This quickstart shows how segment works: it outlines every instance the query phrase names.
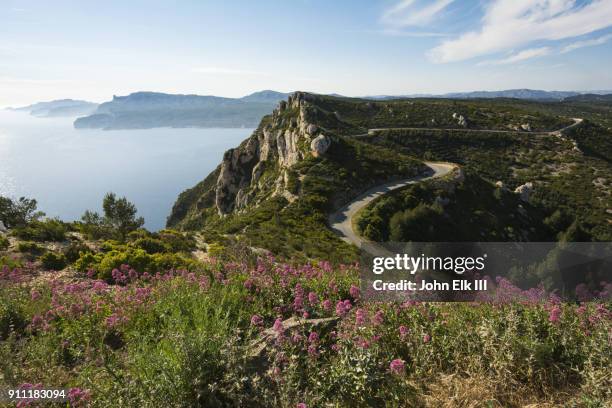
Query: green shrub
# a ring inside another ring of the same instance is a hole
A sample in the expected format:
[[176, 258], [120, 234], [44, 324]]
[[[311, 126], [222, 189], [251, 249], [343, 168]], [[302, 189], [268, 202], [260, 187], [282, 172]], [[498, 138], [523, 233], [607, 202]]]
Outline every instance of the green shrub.
[[28, 241], [21, 241], [23, 242], [19, 242], [17, 248], [19, 252], [25, 253], [29, 253], [35, 255], [39, 255], [45, 252], [46, 250], [45, 248], [39, 245], [34, 242]]
[[158, 235], [159, 239], [169, 246], [171, 251], [176, 252], [190, 252], [196, 249], [196, 241], [193, 234], [180, 232], [174, 230], [166, 229], [159, 232]]
[[0, 251], [7, 250], [10, 244], [9, 240], [4, 235], [0, 235]]
[[147, 253], [152, 254], [168, 251], [171, 248], [167, 245], [161, 240], [149, 237], [142, 237], [144, 238], [139, 238], [132, 243], [131, 244], [133, 247], [145, 250]]
[[64, 251], [64, 255], [66, 259], [69, 263], [72, 263], [79, 259], [82, 253], [91, 252], [93, 251], [86, 245], [80, 242], [75, 241], [70, 244]]
[[42, 263], [44, 268], [50, 270], [59, 270], [63, 269], [66, 265], [66, 258], [63, 254], [59, 254], [52, 252], [46, 252], [40, 259]]
[[42, 221], [32, 221], [27, 226], [15, 228], [12, 232], [13, 235], [23, 240], [43, 242], [48, 241], [64, 241], [66, 238], [66, 233], [68, 229], [67, 225], [62, 221], [55, 219], [50, 219]]
[[20, 333], [27, 325], [27, 323], [20, 305], [4, 297], [0, 297], [0, 341], [6, 340], [10, 333]]

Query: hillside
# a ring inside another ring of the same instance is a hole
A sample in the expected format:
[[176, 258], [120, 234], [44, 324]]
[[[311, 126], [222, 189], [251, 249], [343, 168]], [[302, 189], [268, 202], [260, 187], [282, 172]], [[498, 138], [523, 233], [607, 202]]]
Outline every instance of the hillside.
[[[474, 173], [470, 180], [490, 186], [498, 180], [513, 189], [525, 183], [538, 180], [537, 196], [541, 204], [517, 206], [517, 200], [507, 200], [514, 212], [527, 211], [527, 217], [547, 217], [556, 208], [550, 203], [544, 205], [550, 194], [566, 193], [563, 206], [569, 217], [583, 217], [593, 229], [594, 237], [606, 238], [608, 229], [602, 221], [605, 217], [607, 184], [574, 190], [562, 189], [563, 180], [577, 177], [590, 183], [598, 173], [606, 171], [606, 162], [577, 153], [570, 139], [554, 136], [551, 132], [574, 122], [570, 119], [518, 108], [504, 101], [410, 100], [379, 101], [318, 95], [299, 92], [280, 103], [271, 116], [265, 117], [253, 135], [236, 148], [228, 151], [218, 168], [196, 186], [180, 194], [168, 220], [167, 227], [202, 231], [206, 239], [221, 245], [240, 242], [249, 246], [262, 247], [281, 255], [300, 253], [306, 257], [333, 256], [347, 260], [351, 253], [343, 243], [330, 233], [325, 221], [327, 215], [369, 187], [389, 181], [409, 177], [425, 170], [420, 160], [441, 160], [459, 163]], [[503, 234], [496, 237], [512, 240], [523, 240], [529, 237], [554, 240], [559, 231], [549, 231], [543, 227], [534, 232]], [[493, 227], [500, 232], [511, 225], [503, 217]], [[585, 160], [594, 169], [587, 171], [579, 165]], [[493, 218], [496, 211], [508, 211], [503, 207], [490, 209]], [[485, 231], [488, 240], [495, 239], [493, 231]], [[589, 197], [598, 200], [584, 208]], [[528, 222], [520, 226], [529, 230]]]
[[13, 110], [29, 112], [31, 115], [39, 117], [74, 117], [88, 115], [94, 112], [98, 106], [98, 104], [81, 100], [65, 99], [46, 102], [41, 102], [23, 107], [11, 109]]
[[240, 98], [227, 98], [212, 96], [190, 95], [180, 95], [150, 92], [139, 92], [124, 96], [114, 96], [112, 100], [101, 104], [91, 115], [79, 118], [74, 123], [75, 128], [129, 129], [164, 127], [256, 127], [261, 117], [269, 113], [280, 99], [284, 99], [288, 95], [272, 91], [262, 91]]

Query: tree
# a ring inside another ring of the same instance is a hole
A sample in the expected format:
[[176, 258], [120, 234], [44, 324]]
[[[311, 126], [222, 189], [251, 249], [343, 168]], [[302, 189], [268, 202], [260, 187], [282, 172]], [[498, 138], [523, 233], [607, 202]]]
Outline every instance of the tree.
[[144, 224], [144, 218], [140, 217], [136, 218], [137, 210], [134, 204], [130, 202], [124, 197], [118, 199], [114, 193], [107, 193], [103, 200], [104, 222], [117, 230], [123, 240], [128, 233], [137, 229]]
[[45, 215], [45, 213], [37, 210], [37, 201], [34, 199], [29, 199], [21, 196], [16, 202], [7, 197], [0, 196], [0, 221], [8, 228], [19, 227], [23, 227]]

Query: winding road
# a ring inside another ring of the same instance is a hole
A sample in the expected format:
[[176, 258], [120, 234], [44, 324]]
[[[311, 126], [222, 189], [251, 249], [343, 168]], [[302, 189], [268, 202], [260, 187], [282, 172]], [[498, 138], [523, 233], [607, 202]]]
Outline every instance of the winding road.
[[[425, 161], [424, 164], [430, 169], [424, 174], [411, 178], [387, 183], [373, 187], [360, 195], [344, 206], [335, 212], [329, 215], [328, 220], [330, 228], [340, 236], [345, 242], [354, 244], [360, 248], [366, 240], [359, 236], [357, 232], [353, 230], [353, 217], [362, 209], [368, 205], [377, 198], [387, 193], [405, 186], [430, 179], [442, 177], [450, 172], [459, 166], [455, 164], [444, 162], [431, 162]], [[508, 131], [502, 130], [490, 131], [479, 129], [455, 129], [411, 128], [388, 128], [384, 129], [370, 129], [367, 134], [353, 136], [360, 137], [371, 136], [375, 131], [390, 130], [438, 130], [442, 131], [457, 130], [472, 132], [518, 133], [517, 131], [509, 130]], [[552, 136], [561, 137], [563, 132], [582, 123], [583, 119], [579, 118], [572, 118], [574, 123], [556, 131], [544, 132], [525, 132], [525, 134], [543, 134]]]

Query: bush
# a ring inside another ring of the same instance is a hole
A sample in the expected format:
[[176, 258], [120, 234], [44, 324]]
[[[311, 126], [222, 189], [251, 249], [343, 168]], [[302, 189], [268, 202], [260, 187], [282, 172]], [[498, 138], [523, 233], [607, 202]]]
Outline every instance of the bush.
[[86, 253], [87, 252], [91, 253], [92, 251], [88, 246], [80, 242], [72, 242], [64, 251], [64, 256], [68, 262], [72, 263], [79, 259], [82, 253]]
[[46, 252], [40, 259], [42, 262], [44, 268], [48, 270], [60, 270], [66, 267], [66, 258], [63, 254], [59, 254], [52, 252]]
[[6, 227], [10, 228], [19, 227], [23, 227], [27, 225], [31, 222], [43, 216], [44, 212], [37, 211], [37, 201], [34, 199], [29, 199], [22, 197], [15, 201], [12, 200], [6, 197], [0, 196], [0, 219]]
[[91, 268], [95, 270], [99, 279], [110, 280], [113, 269], [118, 269], [123, 265], [128, 265], [139, 272], [147, 272], [152, 273], [164, 271], [172, 269], [195, 269], [199, 266], [195, 260], [173, 253], [161, 253], [149, 254], [143, 249], [126, 246], [115, 246], [114, 248], [105, 253], [93, 254], [89, 252], [83, 253], [75, 263], [76, 269], [83, 272]]
[[10, 244], [9, 240], [4, 235], [0, 235], [0, 251], [7, 250]]
[[41, 242], [50, 241], [55, 241], [57, 242], [66, 240], [66, 233], [68, 229], [67, 225], [62, 221], [55, 219], [50, 219], [42, 221], [33, 221], [25, 227], [19, 227], [14, 229], [12, 233], [17, 237], [24, 240]]
[[39, 245], [34, 242], [26, 241], [22, 241], [24, 242], [19, 242], [17, 248], [19, 252], [25, 253], [29, 253], [35, 255], [39, 255], [45, 252], [46, 250], [45, 248]]
[[165, 243], [158, 239], [147, 237], [143, 238], [140, 238], [134, 241], [131, 245], [133, 247], [145, 250], [147, 253], [152, 254], [168, 251], [170, 248]]

